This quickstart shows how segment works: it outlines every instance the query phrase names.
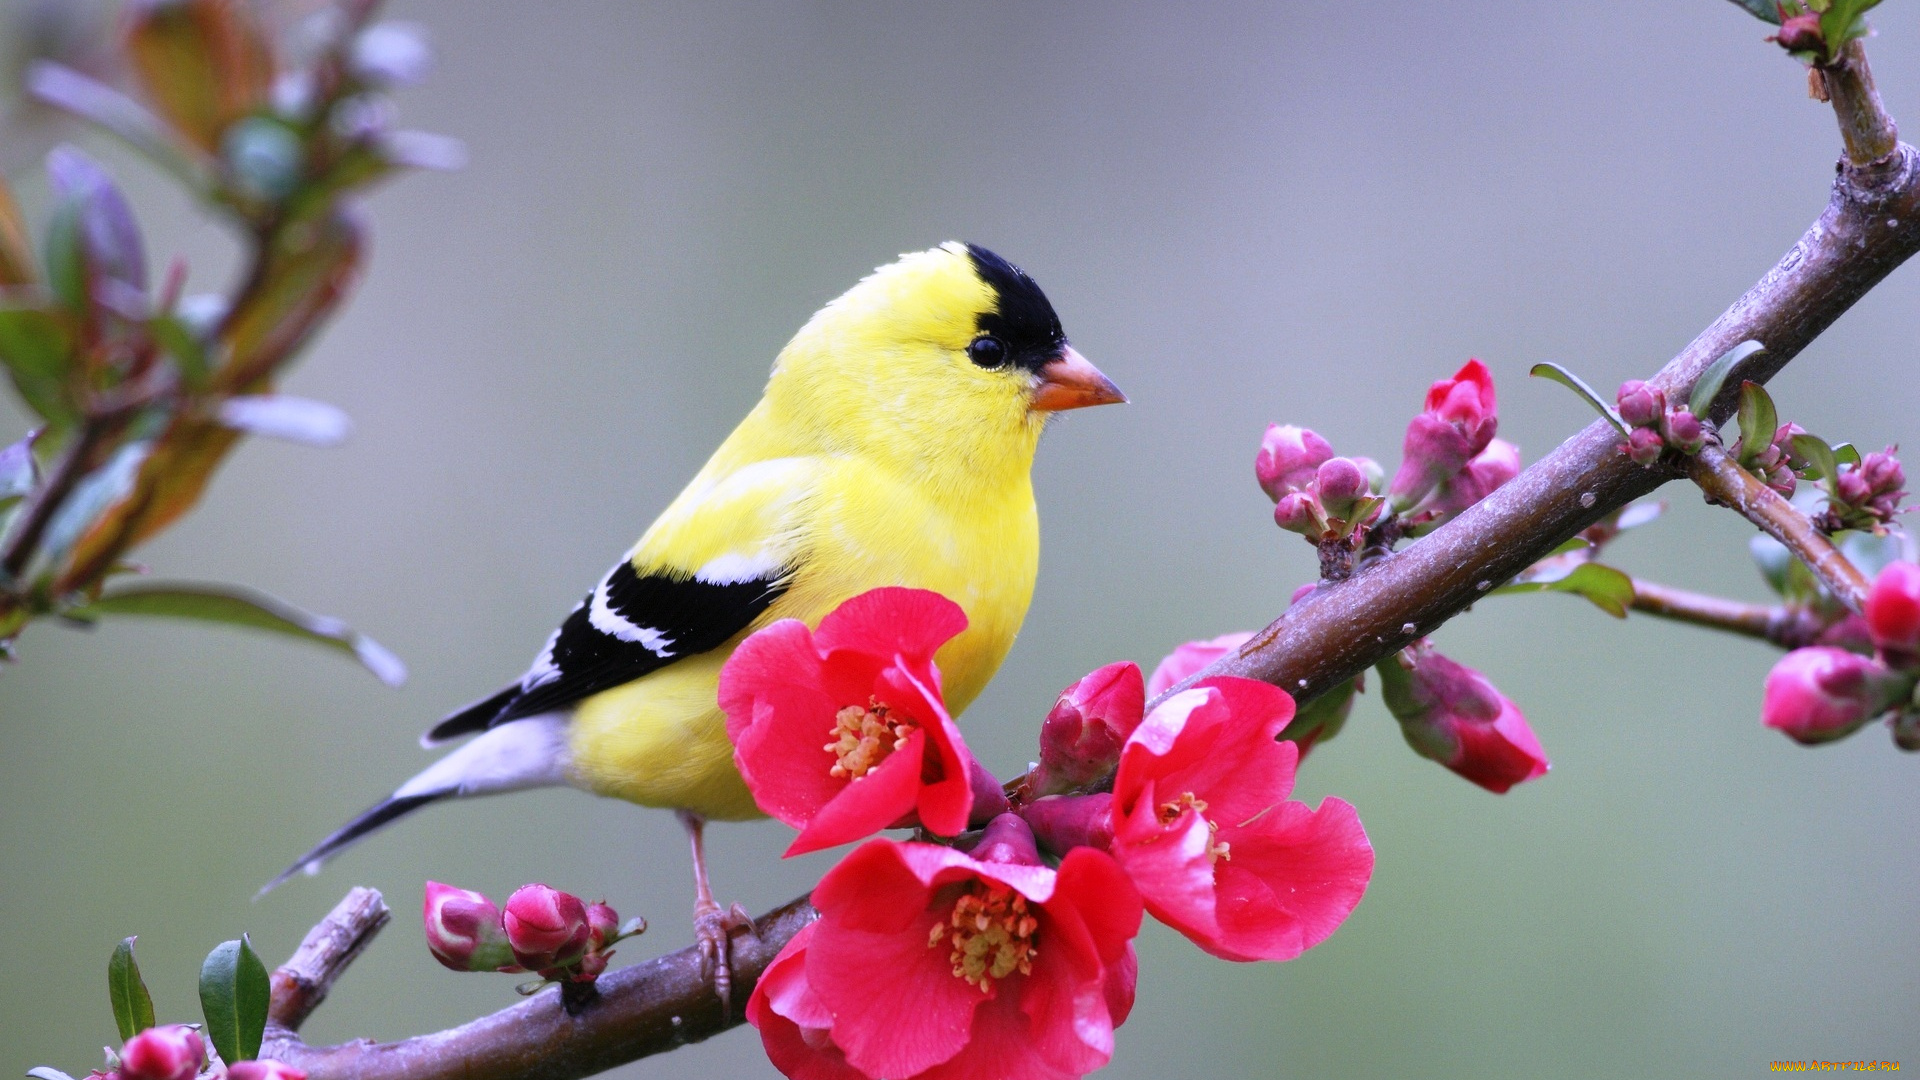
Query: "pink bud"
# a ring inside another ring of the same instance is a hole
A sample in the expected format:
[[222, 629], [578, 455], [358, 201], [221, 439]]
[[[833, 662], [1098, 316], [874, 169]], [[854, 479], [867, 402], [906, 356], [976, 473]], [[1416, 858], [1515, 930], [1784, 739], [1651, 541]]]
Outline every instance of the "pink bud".
[[596, 951], [603, 949], [618, 936], [620, 923], [618, 913], [609, 905], [601, 901], [588, 906], [587, 911], [591, 950]]
[[1470, 781], [1501, 794], [1517, 784], [1544, 775], [1551, 766], [1520, 710], [1480, 673], [1446, 658], [1421, 640], [1376, 668], [1382, 677], [1382, 697], [1401, 724], [1404, 737], [1417, 753], [1439, 762]]
[[1110, 772], [1126, 739], [1142, 718], [1146, 693], [1138, 666], [1130, 662], [1117, 662], [1095, 670], [1064, 690], [1043, 722], [1040, 738], [1040, 764], [1034, 787], [1039, 794], [1057, 794], [1084, 785]]
[[1019, 815], [1008, 813], [995, 818], [988, 826], [969, 852], [974, 859], [985, 862], [1035, 866], [1042, 865], [1033, 831]]
[[[1253, 636], [1252, 632], [1234, 632], [1203, 640], [1189, 641], [1177, 647], [1159, 662], [1146, 682], [1146, 697], [1156, 697], [1228, 654], [1236, 652]], [[1294, 593], [1295, 602], [1314, 588], [1308, 583]]]
[[227, 1080], [306, 1080], [307, 1072], [278, 1061], [267, 1059], [241, 1062], [229, 1066], [227, 1073]]
[[1318, 466], [1333, 455], [1332, 447], [1325, 439], [1309, 429], [1274, 424], [1268, 426], [1256, 459], [1256, 475], [1261, 488], [1276, 502], [1289, 493], [1303, 489], [1311, 481]]
[[1874, 716], [1886, 710], [1911, 683], [1867, 657], [1831, 647], [1813, 647], [1794, 650], [1778, 661], [1765, 680], [1762, 713], [1763, 723], [1808, 746], [1834, 740], [1852, 733]]
[[1388, 490], [1394, 506], [1403, 513], [1456, 473], [1488, 446], [1497, 431], [1497, 404], [1491, 374], [1478, 360], [1470, 360], [1453, 378], [1435, 382], [1428, 392], [1425, 411], [1410, 420], [1404, 440], [1402, 462]]
[[1904, 470], [1895, 453], [1896, 447], [1889, 446], [1886, 450], [1867, 454], [1859, 469], [1871, 492], [1876, 496], [1894, 493], [1903, 488], [1905, 483]]
[[512, 969], [515, 961], [502, 925], [500, 910], [483, 894], [428, 880], [425, 886], [422, 914], [429, 949], [438, 961], [454, 971], [492, 971]]
[[1316, 540], [1326, 529], [1326, 515], [1314, 494], [1307, 491], [1299, 491], [1283, 496], [1276, 505], [1275, 522], [1282, 529], [1302, 534]]
[[1635, 428], [1631, 432], [1623, 449], [1631, 459], [1640, 465], [1650, 467], [1656, 463], [1664, 451], [1665, 445], [1659, 432], [1651, 428]]
[[1897, 560], [1885, 567], [1874, 581], [1865, 606], [1865, 614], [1873, 643], [1896, 660], [1910, 661], [1920, 652], [1920, 565]]
[[536, 883], [523, 886], [509, 898], [502, 919], [509, 945], [516, 960], [524, 967], [537, 971], [565, 966], [579, 959], [588, 949], [591, 933], [585, 904], [576, 896]]
[[120, 1074], [123, 1080], [192, 1080], [206, 1061], [205, 1047], [200, 1035], [185, 1025], [168, 1025], [148, 1029], [137, 1034], [124, 1045], [120, 1053]]
[[1357, 462], [1347, 458], [1334, 457], [1321, 464], [1316, 472], [1316, 486], [1321, 504], [1330, 519], [1352, 520], [1359, 501], [1370, 494], [1367, 477]]
[[1698, 418], [1684, 408], [1671, 411], [1663, 418], [1662, 434], [1667, 445], [1685, 454], [1691, 455], [1699, 453], [1705, 443], [1705, 431]]
[[1031, 828], [1038, 843], [1054, 855], [1064, 855], [1074, 847], [1089, 846], [1106, 851], [1112, 843], [1111, 793], [1104, 792], [1088, 795], [1061, 795], [1042, 798], [1024, 806], [1019, 812]]
[[1517, 476], [1521, 468], [1520, 451], [1514, 444], [1496, 438], [1460, 472], [1444, 483], [1409, 516], [1417, 519], [1408, 535], [1424, 534], [1475, 504]]
[[1784, 18], [1780, 24], [1780, 32], [1766, 39], [1777, 42], [1788, 53], [1809, 53], [1823, 56], [1827, 48], [1820, 24], [1820, 17], [1816, 12]]
[[1666, 398], [1662, 391], [1641, 380], [1629, 380], [1621, 385], [1617, 395], [1617, 410], [1621, 418], [1630, 428], [1650, 428], [1657, 427], [1666, 413]]

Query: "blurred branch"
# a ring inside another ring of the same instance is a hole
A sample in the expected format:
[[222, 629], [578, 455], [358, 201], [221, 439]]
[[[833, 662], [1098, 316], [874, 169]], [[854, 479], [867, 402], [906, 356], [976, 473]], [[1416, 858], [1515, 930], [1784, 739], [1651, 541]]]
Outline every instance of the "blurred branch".
[[1753, 604], [1690, 591], [1636, 578], [1633, 582], [1634, 592], [1631, 610], [1661, 618], [1758, 639], [1789, 649], [1804, 647], [1815, 643], [1826, 628], [1825, 623], [1804, 606], [1787, 604]]
[[1740, 465], [1719, 446], [1711, 443], [1687, 462], [1687, 474], [1714, 501], [1730, 507], [1791, 550], [1845, 607], [1857, 614], [1863, 611], [1870, 582], [1808, 518], [1777, 492]]

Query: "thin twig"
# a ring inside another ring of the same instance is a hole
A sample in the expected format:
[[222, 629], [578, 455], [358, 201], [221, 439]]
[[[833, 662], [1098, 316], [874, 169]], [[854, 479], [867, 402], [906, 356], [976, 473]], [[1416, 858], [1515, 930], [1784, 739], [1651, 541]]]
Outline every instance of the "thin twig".
[[1833, 63], [1820, 69], [1829, 98], [1834, 108], [1850, 164], [1863, 167], [1881, 161], [1896, 150], [1898, 143], [1897, 126], [1885, 110], [1877, 92], [1861, 39], [1847, 43]]
[[1630, 606], [1635, 611], [1661, 618], [1763, 640], [1787, 649], [1792, 649], [1814, 644], [1826, 628], [1825, 622], [1805, 606], [1784, 604], [1755, 604], [1689, 591], [1637, 578], [1633, 582], [1634, 596]]
[[1777, 492], [1742, 467], [1720, 447], [1710, 443], [1689, 462], [1688, 475], [1711, 498], [1730, 507], [1791, 550], [1845, 607], [1856, 614], [1863, 612], [1870, 581], [1813, 525], [1812, 521]]
[[326, 997], [336, 979], [360, 955], [390, 919], [390, 912], [378, 890], [355, 886], [307, 936], [291, 958], [273, 972], [269, 1020], [290, 1037]]

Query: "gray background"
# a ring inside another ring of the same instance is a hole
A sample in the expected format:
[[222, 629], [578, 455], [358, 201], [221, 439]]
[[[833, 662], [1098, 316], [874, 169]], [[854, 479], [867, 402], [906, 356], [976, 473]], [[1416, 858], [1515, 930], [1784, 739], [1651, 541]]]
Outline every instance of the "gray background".
[[[1102, 661], [1155, 658], [1182, 639], [1264, 624], [1312, 569], [1308, 546], [1273, 529], [1249, 465], [1264, 423], [1291, 420], [1390, 463], [1426, 384], [1476, 354], [1497, 374], [1506, 435], [1533, 460], [1589, 417], [1563, 389], [1523, 377], [1531, 362], [1557, 358], [1606, 387], [1655, 369], [1763, 272], [1822, 207], [1839, 140], [1763, 27], [1723, 0], [1572, 4], [641, 4], [400, 2], [390, 11], [431, 28], [439, 74], [401, 100], [407, 123], [467, 140], [467, 171], [410, 177], [377, 194], [371, 274], [287, 388], [349, 409], [358, 434], [337, 452], [252, 443], [234, 457], [197, 513], [143, 553], [159, 574], [241, 581], [353, 622], [401, 653], [414, 679], [396, 694], [332, 654], [234, 631], [127, 621], [87, 634], [36, 627], [0, 689], [0, 1072], [46, 1062], [83, 1072], [113, 1032], [101, 975], [112, 943], [134, 932], [163, 1018], [192, 1019], [199, 957], [241, 929], [275, 962], [351, 883], [381, 887], [402, 916], [308, 1025], [313, 1039], [391, 1038], [453, 1024], [513, 1001], [509, 977], [455, 976], [431, 962], [412, 917], [426, 876], [495, 892], [542, 879], [654, 919], [622, 961], [685, 945], [689, 884], [670, 816], [553, 791], [433, 809], [258, 904], [252, 890], [309, 843], [428, 761], [413, 739], [435, 716], [517, 675], [554, 621], [654, 516], [755, 398], [772, 355], [814, 308], [896, 253], [965, 237], [1021, 262], [1046, 286], [1076, 344], [1133, 395], [1132, 406], [1069, 416], [1048, 434], [1036, 471], [1046, 544], [1032, 614], [1000, 678], [965, 718], [969, 740], [994, 769], [1018, 769], [1054, 691]], [[1143, 932], [1139, 1004], [1107, 1076], [1754, 1076], [1776, 1058], [1919, 1060], [1915, 769], [1877, 729], [1817, 752], [1795, 747], [1756, 722], [1769, 648], [1542, 597], [1490, 600], [1438, 636], [1522, 703], [1554, 761], [1552, 775], [1497, 798], [1410, 754], [1373, 693], [1303, 773], [1301, 794], [1353, 801], [1379, 853], [1372, 890], [1334, 939], [1287, 965], [1228, 965], [1153, 924]], [[1784, 415], [1871, 447], [1914, 437], [1917, 276], [1908, 267], [1862, 303], [1775, 382]], [[1743, 523], [1675, 487], [1670, 518], [1619, 545], [1623, 565], [1659, 579], [1759, 599]], [[834, 856], [778, 861], [790, 831], [765, 822], [714, 830], [719, 888], [757, 911], [804, 890]], [[230, 241], [126, 155], [100, 150], [127, 180], [156, 254], [185, 252], [199, 287], [219, 287], [233, 264]], [[1920, 126], [1920, 14], [1896, 2], [1877, 12], [1876, 73], [1892, 111]], [[624, 1069], [627, 1077], [772, 1075], [746, 1031]], [[36, 218], [46, 206], [36, 158], [62, 131], [16, 118], [2, 160]], [[0, 405], [0, 437], [17, 437], [24, 418]]]

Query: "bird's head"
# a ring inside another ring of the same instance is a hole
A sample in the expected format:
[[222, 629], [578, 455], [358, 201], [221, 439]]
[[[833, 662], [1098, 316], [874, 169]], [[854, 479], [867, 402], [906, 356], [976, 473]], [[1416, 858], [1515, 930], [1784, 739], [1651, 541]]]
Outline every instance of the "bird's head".
[[951, 466], [964, 469], [1026, 468], [1046, 419], [1058, 411], [1127, 400], [1115, 385], [1069, 345], [1058, 317], [1037, 284], [1020, 269], [979, 245], [950, 242], [882, 267], [817, 313], [781, 354], [768, 387], [768, 401], [836, 442], [916, 468]]

